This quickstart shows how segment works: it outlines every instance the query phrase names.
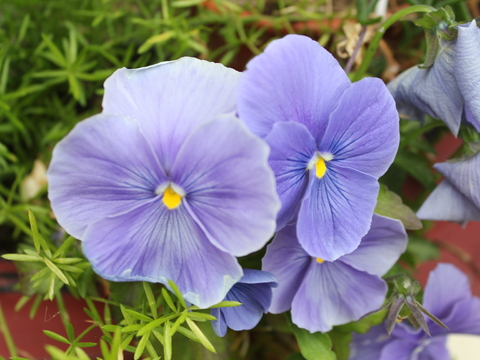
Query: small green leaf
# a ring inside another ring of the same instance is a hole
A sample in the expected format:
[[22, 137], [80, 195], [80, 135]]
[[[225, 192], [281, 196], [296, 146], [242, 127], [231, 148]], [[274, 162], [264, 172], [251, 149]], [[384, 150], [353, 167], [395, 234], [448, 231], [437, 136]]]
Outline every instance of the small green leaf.
[[197, 5], [199, 5], [204, 1], [202, 0], [178, 0], [173, 2], [172, 2], [171, 6], [174, 7], [178, 8], [185, 7], [189, 7]]
[[45, 258], [44, 260], [46, 265], [50, 268], [55, 275], [64, 283], [68, 285], [69, 285], [68, 279], [65, 276], [61, 270], [51, 261], [49, 259]]
[[[129, 325], [122, 328], [121, 331], [122, 333], [137, 332], [145, 326], [142, 324], [135, 324], [133, 325]], [[144, 335], [142, 334], [136, 334], [139, 336]]]
[[44, 42], [47, 46], [51, 52], [52, 57], [51, 60], [59, 66], [63, 68], [67, 68], [67, 63], [65, 58], [61, 51], [59, 49], [46, 34], [42, 34], [42, 37]]
[[134, 354], [134, 359], [137, 360], [140, 358], [143, 353], [144, 350], [149, 338], [150, 334], [150, 332], [148, 332], [142, 337], [137, 346], [136, 350]]
[[58, 264], [58, 268], [63, 270], [66, 271], [76, 273], [82, 273], [85, 271], [77, 266], [74, 266]]
[[174, 318], [179, 315], [177, 314], [173, 314], [168, 316], [164, 316], [153, 321], [152, 321], [145, 325], [141, 325], [142, 327], [138, 332], [137, 336], [142, 336], [144, 333], [149, 332], [156, 328], [166, 321]]
[[133, 317], [139, 320], [147, 321], [148, 322], [152, 322], [153, 320], [152, 318], [143, 314], [130, 309], [125, 308], [125, 312], [126, 312]]
[[118, 329], [121, 329], [121, 327], [117, 325], [105, 325], [101, 327], [101, 329], [109, 332], [114, 332]]
[[73, 342], [75, 340], [75, 336], [73, 327], [71, 323], [68, 323], [66, 327], [67, 335], [70, 342]]
[[28, 211], [28, 215], [30, 223], [31, 230], [32, 232], [32, 236], [35, 248], [38, 254], [39, 252], [40, 254], [40, 245], [39, 234], [37, 225], [35, 217], [33, 213], [29, 207]]
[[153, 334], [162, 345], [162, 347], [164, 343], [164, 339], [163, 335], [156, 330], [152, 330], [152, 332]]
[[213, 321], [218, 320], [212, 315], [207, 313], [195, 312], [189, 312], [188, 314], [188, 318], [189, 318], [196, 321], [202, 321], [209, 320]]
[[153, 318], [157, 319], [157, 312], [156, 301], [150, 286], [148, 282], [143, 282], [143, 285], [145, 293], [148, 303], [149, 306], [153, 316]]
[[120, 309], [124, 318], [129, 325], [133, 325], [133, 320], [130, 315], [126, 312], [126, 308], [121, 304], [120, 305]]
[[407, 229], [418, 229], [422, 228], [422, 224], [416, 215], [408, 206], [404, 205], [401, 198], [396, 194], [388, 190], [386, 186], [380, 183], [380, 189], [378, 197], [376, 206], [374, 211], [376, 214], [400, 220]]
[[162, 295], [168, 305], [172, 311], [177, 312], [177, 309], [170, 296], [165, 288], [162, 288]]
[[186, 321], [188, 325], [197, 338], [200, 343], [208, 350], [214, 353], [216, 353], [216, 351], [212, 344], [210, 342], [203, 333], [194, 322], [187, 317]]
[[93, 347], [97, 345], [97, 343], [91, 342], [80, 342], [76, 343], [76, 346], [83, 347]]
[[172, 280], [168, 280], [168, 282], [173, 291], [183, 307], [185, 308], [187, 307], [185, 301], [183, 297], [183, 295], [177, 286]]
[[96, 308], [96, 307], [90, 297], [86, 297], [85, 300], [86, 301], [89, 308], [90, 315], [88, 315], [100, 325], [104, 325], [104, 323]]
[[42, 295], [38, 293], [31, 308], [29, 314], [29, 318], [32, 319], [34, 318], [41, 302], [42, 302]]
[[43, 258], [39, 256], [30, 255], [18, 254], [5, 254], [1, 256], [5, 259], [15, 261], [31, 261], [29, 262], [38, 261], [43, 261]]
[[180, 325], [184, 323], [189, 313], [186, 309], [177, 320], [176, 320], [171, 329], [171, 332], [172, 336], [174, 335]]
[[14, 309], [17, 313], [20, 309], [22, 309], [25, 304], [31, 299], [31, 296], [22, 296], [17, 302]]
[[242, 305], [242, 303], [235, 301], [223, 301], [219, 303], [208, 308], [210, 309], [217, 308], [230, 307], [234, 307]]
[[200, 342], [196, 335], [190, 330], [182, 326], [179, 326], [177, 330], [180, 333], [190, 339], [196, 342], [200, 343]]
[[336, 358], [335, 353], [331, 350], [332, 346], [332, 343], [328, 335], [319, 332], [311, 333], [307, 330], [299, 328], [294, 324], [292, 324], [291, 327], [296, 338], [302, 355], [304, 356], [306, 360], [335, 360]]
[[171, 360], [172, 356], [172, 340], [170, 330], [170, 324], [168, 320], [165, 324], [164, 331], [164, 340], [163, 344], [164, 350], [164, 354], [165, 360]]
[[52, 257], [52, 254], [47, 242], [46, 241], [41, 234], [39, 234], [39, 238], [40, 244], [43, 250], [49, 259], [50, 258]]
[[352, 333], [348, 332], [347, 333], [334, 329], [328, 333], [332, 341], [333, 345], [333, 349], [336, 355], [336, 360], [348, 360], [350, 355], [350, 349], [349, 345], [352, 339]]
[[175, 32], [173, 31], [167, 31], [161, 34], [155, 35], [146, 40], [139, 48], [138, 50], [138, 54], [142, 54], [149, 50], [150, 48], [156, 44], [158, 44], [166, 41], [175, 36]]
[[[70, 237], [67, 238], [55, 252], [53, 255], [53, 258], [56, 258], [60, 256], [65, 254], [65, 253], [71, 245], [75, 242], [75, 238], [74, 238], [70, 236]], [[76, 262], [82, 261], [84, 259], [78, 258], [69, 258], [72, 260], [68, 260], [66, 259], [62, 261], [66, 260], [71, 262], [62, 262], [65, 264], [70, 264]], [[58, 261], [61, 259], [57, 259], [54, 261]]]
[[53, 272], [52, 274], [51, 272], [50, 276], [48, 290], [46, 297], [51, 300], [53, 300], [55, 295], [55, 288], [56, 278]]
[[130, 334], [122, 341], [120, 346], [121, 346], [122, 349], [126, 349], [132, 341], [135, 335], [136, 334]]
[[71, 342], [67, 339], [66, 338], [51, 331], [45, 330], [43, 330], [43, 333], [49, 337], [55, 340], [66, 344], [71, 345]]

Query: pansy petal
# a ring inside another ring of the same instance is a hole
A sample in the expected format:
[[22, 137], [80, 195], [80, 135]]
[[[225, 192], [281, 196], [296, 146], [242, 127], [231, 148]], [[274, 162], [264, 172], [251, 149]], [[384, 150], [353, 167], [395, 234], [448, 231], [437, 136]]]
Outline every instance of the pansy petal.
[[276, 122], [273, 127], [272, 130], [265, 139], [271, 149], [269, 160], [269, 164], [274, 171], [277, 185], [277, 189], [282, 205], [277, 217], [277, 231], [283, 228], [288, 222], [292, 220], [308, 183], [307, 168], [309, 162], [314, 155], [317, 147], [315, 140], [303, 124], [292, 122]]
[[457, 27], [458, 35], [455, 56], [455, 74], [460, 91], [465, 101], [477, 127], [480, 125], [480, 98], [478, 88], [480, 81], [480, 68], [479, 64], [480, 54], [480, 29], [474, 19], [468, 24], [461, 25]]
[[221, 117], [198, 127], [185, 142], [180, 151], [171, 172], [172, 181], [184, 188], [188, 202], [188, 210], [213, 244], [222, 250], [236, 256], [243, 256], [258, 250], [264, 246], [274, 233], [276, 226], [276, 217], [280, 204], [275, 189], [275, 181], [273, 173], [268, 164], [269, 149], [266, 143], [249, 132], [241, 121], [231, 115]]
[[472, 125], [473, 125], [477, 132], [480, 132], [480, 121], [477, 121], [473, 116], [473, 115], [468, 106], [468, 104], [465, 104], [465, 109], [464, 107], [465, 113], [464, 111], [465, 119], [466, 121]]
[[417, 343], [408, 341], [400, 340], [395, 340], [387, 344], [382, 350], [380, 358], [377, 360], [412, 360], [412, 357], [411, 357], [417, 346]]
[[401, 221], [374, 214], [372, 220], [371, 228], [362, 240], [358, 248], [351, 253], [344, 256], [339, 259], [355, 268], [381, 277], [394, 265], [401, 255], [406, 249], [408, 238], [404, 227]]
[[156, 196], [155, 189], [162, 183], [166, 181], [166, 177], [149, 144], [135, 121], [121, 116], [99, 114], [81, 122], [62, 140], [58, 143], [53, 152], [53, 157], [47, 173], [49, 185], [49, 199], [58, 221], [70, 235], [82, 240], [87, 226], [105, 217], [130, 211]]
[[463, 222], [468, 221], [480, 221], [480, 209], [469, 199], [453, 186], [448, 179], [444, 179], [434, 190], [428, 197], [417, 212], [418, 218], [426, 220]]
[[226, 323], [228, 327], [236, 331], [251, 329], [257, 325], [264, 313], [268, 312], [272, 297], [272, 290], [270, 285], [266, 283], [256, 284], [247, 284], [238, 282], [240, 283], [235, 284], [226, 296], [225, 300], [230, 301], [237, 301], [242, 303], [242, 305], [235, 307], [222, 308], [222, 312], [224, 313]]
[[450, 354], [447, 348], [446, 343], [446, 337], [442, 336], [436, 336], [432, 338], [424, 340], [422, 345], [418, 347], [414, 350], [413, 355], [414, 357], [418, 352], [418, 356], [413, 359], [420, 360], [451, 360]]
[[211, 314], [217, 317], [217, 321], [211, 323], [217, 335], [224, 336], [226, 332], [226, 326], [237, 331], [251, 329], [257, 325], [264, 313], [268, 312], [272, 298], [272, 287], [276, 287], [277, 283], [275, 277], [271, 274], [264, 271], [249, 269], [244, 269], [244, 275], [239, 282], [237, 282], [227, 294], [225, 301], [236, 301], [241, 303], [242, 305], [235, 307], [220, 308], [219, 311], [212, 311], [218, 309], [212, 309]]
[[277, 281], [276, 277], [272, 274], [266, 271], [257, 270], [253, 269], [244, 269], [244, 274], [238, 283], [251, 284], [259, 284], [266, 283], [273, 287], [277, 287]]
[[220, 114], [232, 112], [235, 108], [237, 84], [241, 73], [219, 64], [188, 57], [184, 57], [175, 61], [165, 62], [139, 69], [119, 69], [105, 81], [105, 93], [103, 101], [103, 112], [124, 115], [138, 120], [140, 125], [156, 150], [166, 170], [169, 171], [179, 149], [192, 130], [204, 122], [212, 120]]
[[257, 56], [247, 64], [247, 69], [244, 73], [239, 83], [238, 98], [238, 112], [240, 117], [255, 134], [265, 138], [276, 121], [294, 121], [304, 124], [309, 130], [318, 143], [323, 136], [328, 120], [329, 115], [334, 109], [341, 94], [351, 83], [343, 70], [333, 56], [316, 42], [307, 37], [299, 35], [288, 35], [281, 39], [272, 41], [267, 47], [263, 53]]
[[421, 69], [416, 66], [404, 72], [388, 84], [388, 88], [392, 94], [397, 104], [397, 108], [401, 116], [405, 112], [410, 116], [416, 116], [415, 120], [424, 120], [418, 118], [418, 114], [427, 114], [435, 118], [443, 120], [455, 136], [458, 132], [464, 105], [464, 101], [455, 78], [454, 69], [455, 45], [456, 41], [450, 42], [443, 42], [441, 48], [433, 65], [427, 69]]
[[480, 184], [480, 153], [478, 153], [466, 160], [454, 162], [435, 163], [434, 167], [447, 178], [452, 185], [475, 204], [480, 209], [480, 191], [478, 191], [477, 184]]
[[320, 331], [325, 332], [331, 330], [332, 326], [339, 325], [358, 320], [363, 315], [380, 307], [384, 302], [388, 287], [384, 281], [378, 277], [355, 269], [341, 261], [319, 263], [313, 259], [306, 276], [294, 298], [292, 305], [292, 321], [297, 325], [312, 332]]
[[341, 96], [338, 107], [330, 116], [330, 120], [319, 151], [331, 153], [334, 157], [332, 161], [341, 165], [370, 175], [377, 178], [384, 174], [393, 161], [399, 145], [399, 119], [394, 100], [380, 79], [370, 78], [365, 78], [349, 87]]
[[292, 224], [285, 227], [277, 233], [272, 243], [267, 248], [266, 254], [262, 261], [262, 269], [271, 273], [275, 276], [278, 282], [278, 287], [273, 289], [273, 297], [271, 306], [269, 311], [272, 313], [281, 313], [290, 309], [294, 297], [303, 279], [311, 261], [311, 257], [302, 249], [296, 237], [296, 225]]
[[208, 241], [203, 232], [190, 217], [183, 204], [174, 210], [169, 210], [161, 202], [160, 197], [124, 215], [103, 219], [87, 228], [83, 245], [84, 251], [96, 272], [109, 281], [138, 281], [159, 282], [168, 286], [169, 279], [175, 282], [187, 301], [203, 308], [216, 304], [223, 300], [230, 289], [242, 276], [242, 270], [234, 257], [219, 250]]
[[476, 297], [470, 297], [472, 298], [456, 302], [453, 306], [448, 316], [441, 319], [450, 330], [445, 329], [431, 322], [429, 324], [430, 329], [433, 336], [441, 334], [458, 333], [480, 335], [480, 298]]
[[389, 339], [383, 324], [381, 325], [372, 327], [367, 333], [361, 334], [353, 333], [353, 338], [350, 344], [350, 355], [349, 360], [379, 360], [382, 349], [390, 342], [394, 340], [390, 338]]
[[424, 294], [423, 305], [426, 309], [441, 320], [446, 318], [451, 312], [455, 304], [461, 301], [471, 299], [471, 290], [469, 281], [466, 275], [453, 265], [445, 263], [440, 263], [434, 270], [430, 272]]
[[300, 243], [307, 253], [312, 256], [331, 261], [351, 252], [357, 248], [363, 236], [368, 232], [379, 189], [378, 181], [371, 176], [349, 168], [344, 168], [327, 163], [327, 169], [325, 175], [320, 179], [311, 173], [308, 187], [303, 200], [298, 217], [297, 228], [297, 235]]
[[224, 315], [220, 308], [215, 308], [210, 310], [212, 316], [216, 317], [217, 320], [213, 320], [211, 321], [212, 327], [214, 331], [217, 336], [221, 337], [225, 336], [225, 335], [227, 331], [227, 326]]

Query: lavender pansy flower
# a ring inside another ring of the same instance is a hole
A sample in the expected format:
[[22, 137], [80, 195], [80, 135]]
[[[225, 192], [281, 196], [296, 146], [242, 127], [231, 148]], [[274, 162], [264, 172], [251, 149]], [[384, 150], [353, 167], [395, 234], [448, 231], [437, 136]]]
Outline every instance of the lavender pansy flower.
[[240, 117], [254, 133], [264, 138], [271, 147], [269, 162], [275, 173], [278, 191], [282, 205], [277, 221], [277, 230], [282, 229], [298, 212], [297, 231], [298, 240], [309, 255], [331, 261], [356, 249], [362, 237], [368, 232], [379, 188], [378, 179], [393, 161], [399, 143], [398, 116], [393, 99], [380, 79], [367, 78], [352, 84], [336, 60], [316, 42], [304, 36], [289, 35], [282, 39], [273, 41], [264, 52], [251, 61], [239, 82], [238, 111]]
[[431, 319], [426, 318], [432, 337], [430, 337], [420, 329], [415, 329], [404, 322], [396, 326], [390, 338], [388, 338], [384, 326], [380, 325], [372, 328], [367, 334], [355, 335], [351, 345], [351, 353], [350, 360], [451, 360], [446, 344], [446, 336], [450, 333], [459, 333], [480, 335], [480, 298], [472, 296], [468, 278], [453, 265], [444, 263], [438, 265], [430, 274], [424, 294], [423, 306], [448, 326], [450, 330], [445, 329], [437, 325]]
[[468, 24], [458, 26], [458, 39], [451, 41], [442, 40], [440, 49], [434, 64], [426, 69], [421, 69], [416, 66], [408, 69], [387, 85], [397, 103], [398, 111], [414, 120], [422, 121], [426, 114], [444, 121], [451, 131], [457, 136], [463, 116], [480, 131], [480, 90], [478, 86], [480, 79], [480, 30], [474, 20]]
[[430, 220], [463, 222], [472, 221], [480, 221], [480, 153], [475, 154], [462, 161], [438, 163], [434, 166], [445, 178], [434, 190], [422, 205], [416, 215], [421, 219]]
[[244, 275], [230, 290], [224, 300], [227, 301], [236, 301], [242, 303], [242, 305], [235, 307], [217, 308], [211, 309], [211, 314], [218, 319], [212, 322], [212, 326], [215, 332], [218, 336], [223, 337], [226, 333], [227, 327], [237, 331], [252, 329], [257, 325], [264, 313], [267, 313], [271, 303], [272, 297], [272, 288], [277, 286], [276, 278], [271, 274], [264, 271], [248, 269], [244, 269]]
[[385, 299], [387, 288], [386, 282], [381, 278], [399, 258], [400, 254], [405, 251], [407, 240], [405, 229], [400, 221], [374, 214], [370, 230], [355, 251], [332, 262], [313, 257], [306, 253], [298, 242], [295, 231], [295, 225], [289, 224], [277, 234], [272, 244], [268, 246], [263, 262], [263, 269], [272, 273], [278, 280], [278, 287], [273, 290], [273, 297], [270, 313], [280, 313], [291, 309], [293, 323], [312, 332], [327, 332], [334, 326], [357, 320], [363, 315], [381, 306]]
[[200, 307], [207, 307], [221, 301], [230, 289], [242, 276], [242, 270], [235, 257], [245, 255], [261, 248], [273, 234], [279, 203], [275, 190], [274, 176], [268, 166], [268, 147], [263, 141], [251, 134], [232, 113], [235, 107], [235, 94], [239, 73], [220, 65], [192, 58], [181, 59], [135, 70], [119, 69], [106, 82], [102, 113], [79, 123], [55, 148], [48, 173], [50, 201], [59, 223], [73, 236], [83, 241], [83, 250], [96, 272], [108, 280], [160, 282], [167, 285], [169, 279], [176, 283], [188, 301]]

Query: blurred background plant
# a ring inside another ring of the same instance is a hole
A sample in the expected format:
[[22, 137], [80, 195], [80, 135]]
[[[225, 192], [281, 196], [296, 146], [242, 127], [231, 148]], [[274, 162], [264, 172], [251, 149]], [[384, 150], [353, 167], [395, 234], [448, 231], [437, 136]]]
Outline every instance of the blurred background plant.
[[[93, 325], [102, 329], [104, 337], [99, 355], [105, 359], [116, 358], [119, 348], [130, 350], [137, 360], [144, 352], [146, 357], [171, 356], [172, 348], [162, 347], [173, 333], [180, 332], [187, 339], [209, 345], [200, 334], [204, 332], [214, 337], [208, 323], [208, 313], [188, 311], [180, 295], [174, 300], [159, 286], [136, 284], [111, 284], [97, 279], [82, 254], [77, 241], [68, 237], [57, 224], [48, 202], [46, 172], [54, 145], [70, 131], [78, 121], [100, 112], [104, 80], [120, 67], [136, 68], [188, 56], [219, 62], [242, 71], [250, 58], [261, 52], [270, 41], [290, 33], [306, 34], [317, 40], [346, 65], [360, 38], [364, 50], [386, 13], [373, 14], [375, 1], [287, 0], [226, 1], [216, 0], [2, 0], [0, 7], [0, 254], [17, 253], [5, 257], [15, 261], [20, 276], [19, 289], [24, 295], [17, 305], [17, 310], [31, 301], [32, 316], [43, 299], [55, 299], [62, 312], [62, 286], [75, 296], [86, 299]], [[435, 145], [449, 132], [442, 122], [429, 118], [423, 126], [416, 122], [402, 121], [400, 150], [390, 170], [381, 180], [383, 185], [377, 212], [387, 215], [394, 203], [407, 228], [412, 229], [408, 250], [402, 257], [402, 266], [397, 265], [388, 275], [403, 271], [413, 273], [418, 264], [439, 256], [437, 245], [425, 240], [425, 229], [419, 230], [420, 224], [413, 213], [396, 194], [402, 195], [405, 204], [416, 210], [435, 186], [440, 176], [430, 170], [436, 154]], [[268, 315], [261, 323], [254, 337], [245, 332], [229, 334], [231, 359], [244, 358], [280, 359], [291, 354], [289, 360], [302, 359], [291, 332], [301, 343], [310, 342], [301, 329], [293, 329], [283, 317]], [[419, 17], [411, 15], [388, 30], [368, 70], [368, 75], [381, 77], [387, 82], [400, 71], [422, 62], [425, 51], [424, 31], [409, 21]], [[352, 330], [363, 332], [383, 319], [378, 317], [355, 324], [338, 327], [329, 336], [318, 339], [328, 351], [323, 358], [329, 358], [332, 339], [337, 359], [347, 359], [346, 347]], [[458, 21], [480, 16], [478, 1], [445, 0], [405, 1], [390, 1], [388, 13], [393, 13], [409, 5], [453, 6]], [[66, 314], [61, 313], [66, 333], [46, 335], [69, 346], [67, 352], [49, 347], [48, 352], [56, 359], [85, 358], [81, 337], [76, 337]], [[174, 342], [180, 358], [210, 359], [201, 347], [197, 349]], [[243, 267], [259, 268], [263, 252], [241, 259]], [[101, 317], [91, 299], [104, 303], [104, 312]], [[350, 74], [352, 78], [363, 57], [361, 50]], [[16, 356], [12, 339], [5, 335], [12, 356]], [[117, 297], [124, 293], [137, 294], [141, 298]], [[225, 343], [215, 344], [220, 355]], [[137, 338], [137, 347], [128, 347]], [[157, 309], [165, 310], [164, 315], [157, 314]], [[173, 315], [165, 321], [157, 320]]]

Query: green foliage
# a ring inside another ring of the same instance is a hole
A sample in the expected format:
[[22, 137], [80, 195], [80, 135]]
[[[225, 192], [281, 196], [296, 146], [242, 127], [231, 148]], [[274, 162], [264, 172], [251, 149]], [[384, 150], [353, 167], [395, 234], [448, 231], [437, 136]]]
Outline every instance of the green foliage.
[[396, 219], [401, 220], [406, 229], [418, 229], [422, 228], [422, 224], [413, 211], [407, 206], [403, 204], [401, 197], [390, 191], [388, 189], [385, 185], [381, 184], [376, 206], [375, 209], [375, 213], [388, 217]]
[[[339, 31], [320, 24], [339, 15], [324, 12], [324, 1], [316, 3], [308, 0], [248, 1], [241, 5], [227, 0], [202, 1], [198, 0], [71, 0], [67, 2], [59, 0], [3, 0], [0, 21], [0, 234], [15, 242], [19, 251], [2, 256], [15, 262], [21, 277], [20, 287], [24, 295], [17, 303], [16, 311], [30, 303], [30, 317], [34, 317], [43, 298], [57, 301], [65, 327], [64, 335], [46, 331], [46, 335], [69, 347], [65, 352], [54, 346], [46, 347], [53, 360], [85, 360], [89, 358], [84, 349], [94, 345], [80, 340], [96, 326], [102, 329], [103, 337], [99, 342], [103, 360], [117, 360], [121, 352], [131, 352], [135, 359], [174, 359], [179, 344], [190, 344], [194, 358], [226, 359], [230, 341], [241, 349], [229, 359], [244, 358], [247, 353], [256, 358], [266, 358], [245, 332], [218, 340], [211, 335], [210, 322], [213, 318], [208, 311], [187, 304], [175, 284], [170, 282], [168, 287], [146, 283], [109, 284], [111, 294], [108, 300], [96, 297], [95, 277], [76, 240], [66, 236], [53, 217], [47, 197], [45, 171], [33, 164], [48, 165], [53, 147], [81, 120], [101, 111], [101, 98], [105, 79], [120, 67], [136, 68], [189, 55], [221, 63], [242, 70], [250, 57], [261, 52], [270, 40], [296, 31], [296, 23], [312, 21], [321, 25], [322, 31], [319, 41], [333, 52]], [[447, 131], [443, 122], [428, 118], [424, 124], [401, 120], [400, 150], [390, 171], [384, 176], [376, 213], [400, 219], [408, 229], [420, 229], [420, 224], [413, 211], [436, 185], [437, 177], [430, 171], [435, 142]], [[384, 319], [383, 311], [358, 322], [336, 327], [328, 334], [310, 333], [293, 325], [286, 327], [291, 331], [285, 335], [285, 327], [265, 326], [251, 338], [274, 339], [279, 335], [297, 339], [301, 352], [293, 345], [288, 360], [313, 359], [347, 359], [352, 331], [363, 333]], [[92, 326], [77, 336], [67, 320], [61, 292], [62, 287], [86, 301], [85, 313], [92, 319]], [[423, 231], [416, 231], [411, 237], [402, 262], [413, 268], [422, 262], [439, 257], [438, 247], [424, 239]], [[415, 178], [425, 188], [417, 200], [402, 201], [398, 195], [407, 177]], [[419, 52], [410, 45], [417, 41], [421, 28], [404, 26], [404, 37], [398, 41], [405, 54], [414, 55]], [[366, 25], [379, 20], [369, 17], [375, 1], [357, 1], [357, 21]], [[462, 1], [448, 1], [453, 4], [457, 19], [467, 19]], [[462, 128], [460, 136], [467, 141], [478, 141], [478, 134]], [[260, 264], [260, 253], [241, 260], [243, 264]], [[412, 1], [410, 3], [443, 6], [447, 1]], [[342, 21], [352, 17], [353, 4], [341, 15]], [[212, 307], [239, 306], [238, 302], [223, 302]], [[398, 265], [391, 272], [396, 273], [404, 270]], [[99, 303], [103, 304], [103, 313], [96, 308]], [[432, 12], [428, 20], [438, 15]]]
[[[33, 213], [29, 210], [28, 214], [30, 221], [31, 233], [33, 240], [34, 248], [26, 245], [21, 248], [24, 253], [6, 254], [1, 256], [5, 259], [15, 261], [20, 272], [24, 277], [22, 282], [23, 290], [26, 295], [32, 295], [35, 293], [44, 294], [44, 298], [53, 299], [63, 285], [68, 285], [72, 287], [76, 287], [77, 281], [86, 268], [90, 267], [89, 263], [78, 250], [73, 247], [75, 239], [71, 237], [67, 238], [58, 248], [55, 244], [46, 241], [44, 237], [38, 232], [37, 222]], [[76, 256], [71, 256], [73, 249]]]
[[297, 340], [302, 356], [307, 360], [335, 360], [336, 356], [332, 350], [332, 342], [328, 334], [323, 334], [319, 332], [311, 333], [307, 330], [299, 328], [295, 324], [291, 324], [292, 330]]
[[[215, 352], [213, 345], [200, 329], [196, 323], [217, 320], [213, 316], [194, 306], [188, 306], [175, 284], [169, 280], [169, 284], [175, 294], [170, 293], [163, 287], [153, 286], [153, 284], [143, 283], [144, 293], [139, 302], [132, 307], [122, 304], [113, 302], [112, 304], [119, 307], [121, 314], [121, 320], [117, 322], [117, 325], [107, 324], [102, 325], [106, 341], [112, 340], [109, 333], [119, 331], [121, 338], [122, 349], [134, 353], [134, 359], [139, 359], [145, 352], [153, 359], [158, 358], [158, 347], [163, 348], [163, 359], [172, 359], [172, 339], [175, 334], [179, 333], [191, 340], [200, 343], [209, 351]], [[214, 307], [240, 305], [235, 302], [223, 302]], [[138, 344], [135, 348], [128, 344], [134, 339], [138, 340]]]

